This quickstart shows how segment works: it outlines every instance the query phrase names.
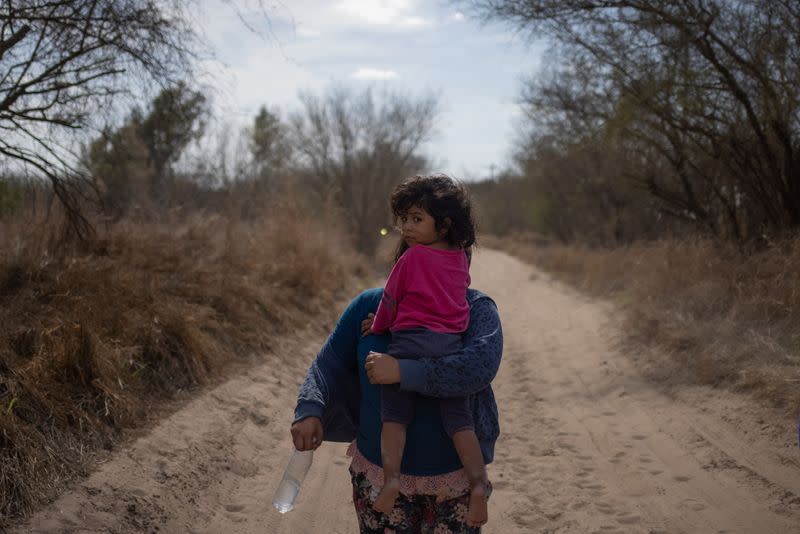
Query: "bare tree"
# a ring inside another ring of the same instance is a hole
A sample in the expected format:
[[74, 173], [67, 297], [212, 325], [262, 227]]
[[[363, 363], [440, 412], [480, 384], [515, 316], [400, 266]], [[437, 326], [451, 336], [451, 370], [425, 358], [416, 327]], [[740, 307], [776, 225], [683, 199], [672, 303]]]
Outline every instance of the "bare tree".
[[89, 123], [101, 103], [128, 91], [133, 81], [145, 79], [166, 82], [177, 80], [188, 72], [195, 36], [186, 16], [187, 1], [182, 0], [3, 0], [0, 4], [0, 154], [8, 165], [16, 164], [50, 179], [57, 196], [67, 209], [73, 228], [83, 235], [89, 228], [78, 207], [82, 186], [73, 155], [66, 147], [65, 133], [79, 129]]
[[[665, 213], [691, 220], [713, 232], [741, 237], [744, 229], [754, 232], [800, 226], [800, 30], [800, 10], [795, 2], [724, 1], [718, 0], [663, 2], [654, 0], [478, 0], [470, 2], [483, 15], [509, 21], [525, 31], [537, 31], [555, 39], [551, 58], [563, 66], [560, 75], [530, 88], [528, 104], [554, 119], [580, 120], [594, 132], [605, 127], [627, 147], [633, 161], [659, 160], [655, 166], [642, 165], [637, 177], [662, 203]], [[580, 84], [582, 77], [592, 84]]]
[[407, 176], [423, 169], [427, 163], [419, 150], [432, 134], [438, 113], [438, 100], [433, 94], [415, 98], [396, 93], [386, 92], [376, 96], [370, 88], [358, 94], [339, 87], [331, 89], [323, 98], [306, 93], [301, 95], [303, 110], [292, 116], [291, 121], [295, 149], [309, 172], [314, 187], [321, 195], [332, 195], [345, 212], [347, 221], [360, 249], [369, 254], [373, 253], [379, 238], [379, 229], [387, 223], [388, 196], [393, 186]]

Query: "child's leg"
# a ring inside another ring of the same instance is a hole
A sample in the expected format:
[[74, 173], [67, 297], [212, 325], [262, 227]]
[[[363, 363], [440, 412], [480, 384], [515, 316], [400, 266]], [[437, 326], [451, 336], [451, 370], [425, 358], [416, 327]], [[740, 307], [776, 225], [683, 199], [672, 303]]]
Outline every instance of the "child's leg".
[[454, 445], [467, 475], [471, 492], [467, 517], [467, 524], [474, 527], [484, 524], [488, 518], [487, 496], [488, 491], [487, 484], [488, 480], [482, 453], [479, 442], [475, 433], [468, 398], [450, 398], [440, 400], [441, 413], [446, 432], [453, 440]]
[[400, 467], [406, 439], [406, 424], [387, 421], [382, 425], [381, 444], [381, 456], [384, 474], [384, 484], [373, 506], [374, 510], [388, 514], [393, 508], [400, 489]]
[[467, 475], [470, 486], [470, 498], [466, 524], [473, 527], [482, 525], [488, 520], [487, 491], [487, 477], [479, 442], [475, 433], [471, 428], [456, 432], [453, 436], [454, 445]]
[[406, 440], [406, 428], [413, 418], [415, 397], [414, 393], [400, 391], [397, 385], [381, 386], [381, 408], [383, 425], [381, 435], [381, 457], [384, 473], [384, 485], [373, 506], [374, 510], [385, 513], [391, 512], [400, 489], [400, 468]]

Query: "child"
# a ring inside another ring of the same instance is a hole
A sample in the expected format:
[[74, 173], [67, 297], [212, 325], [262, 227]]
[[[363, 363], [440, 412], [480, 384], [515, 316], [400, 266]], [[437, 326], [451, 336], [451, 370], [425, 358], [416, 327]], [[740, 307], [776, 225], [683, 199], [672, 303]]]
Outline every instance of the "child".
[[[391, 340], [387, 352], [395, 358], [427, 358], [443, 356], [461, 349], [461, 334], [466, 330], [469, 320], [469, 307], [466, 300], [466, 291], [470, 283], [469, 268], [470, 247], [476, 242], [470, 202], [463, 187], [445, 175], [412, 177], [397, 187], [391, 195], [391, 208], [402, 235], [392, 271], [386, 283], [382, 298], [372, 323], [371, 332], [380, 334], [391, 331]], [[467, 397], [440, 399], [441, 413], [445, 429], [451, 438], [464, 468], [470, 484], [470, 497], [467, 522], [470, 526], [479, 526], [487, 521], [487, 482], [484, 462], [473, 424]], [[385, 483], [373, 506], [376, 511], [390, 513], [399, 492], [400, 467], [405, 444], [407, 426], [413, 418], [415, 394], [399, 390], [399, 384], [381, 386], [382, 417], [381, 452]]]

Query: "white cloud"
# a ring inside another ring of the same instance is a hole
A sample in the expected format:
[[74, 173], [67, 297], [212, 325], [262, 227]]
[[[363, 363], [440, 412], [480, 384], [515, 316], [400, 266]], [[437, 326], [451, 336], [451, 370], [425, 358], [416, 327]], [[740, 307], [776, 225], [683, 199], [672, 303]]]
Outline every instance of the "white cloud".
[[423, 27], [431, 25], [430, 21], [412, 13], [413, 3], [408, 0], [342, 0], [335, 6], [338, 10], [348, 15], [356, 17], [370, 24], [381, 25], [392, 25], [404, 27]]
[[430, 21], [422, 17], [416, 16], [408, 16], [400, 19], [397, 23], [401, 26], [412, 28], [417, 27], [427, 27], [431, 25]]
[[398, 73], [393, 70], [366, 68], [360, 68], [350, 76], [354, 78], [364, 80], [389, 80], [398, 78]]
[[317, 30], [303, 26], [298, 26], [296, 32], [297, 36], [303, 38], [311, 39], [316, 38], [321, 36], [321, 32]]
[[[437, 136], [425, 147], [439, 167], [450, 167], [456, 176], [487, 176], [492, 163], [502, 167], [507, 156], [520, 110], [513, 103], [522, 73], [535, 70], [542, 53], [542, 46], [528, 48], [509, 38], [509, 33], [493, 27], [481, 29], [470, 16], [445, 2], [410, 0], [296, 0], [276, 3], [292, 7], [270, 13], [274, 38], [263, 39], [246, 30], [226, 0], [201, 0], [204, 16], [200, 18], [210, 45], [216, 50], [217, 61], [206, 65], [207, 76], [203, 80], [214, 86], [214, 102], [219, 116], [236, 127], [251, 124], [259, 106], [279, 107], [285, 114], [299, 108], [298, 89], [321, 95], [334, 81], [356, 89], [369, 83], [388, 84], [414, 94], [423, 87], [441, 92], [443, 109]], [[259, 3], [247, 0], [246, 5]]]

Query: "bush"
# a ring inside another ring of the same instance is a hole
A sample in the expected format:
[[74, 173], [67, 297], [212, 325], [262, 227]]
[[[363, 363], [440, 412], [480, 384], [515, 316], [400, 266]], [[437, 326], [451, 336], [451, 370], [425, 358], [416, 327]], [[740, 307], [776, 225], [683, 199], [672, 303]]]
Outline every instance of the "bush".
[[98, 232], [98, 238], [80, 250], [56, 256], [49, 244], [54, 243], [44, 221], [35, 219], [0, 223], [0, 410], [0, 514], [6, 518], [23, 515], [58, 491], [70, 477], [80, 473], [95, 450], [112, 447], [126, 429], [137, 426], [176, 395], [220, 379], [229, 370], [250, 360], [251, 354], [265, 354], [277, 337], [307, 326], [310, 317], [330, 316], [334, 302], [360, 272], [355, 255], [340, 244], [346, 241], [335, 223], [314, 218], [292, 199], [262, 203], [264, 211], [247, 223], [238, 219], [236, 205], [244, 200], [231, 198], [226, 213], [209, 214], [193, 210], [140, 220], [126, 218]]
[[[611, 249], [558, 245], [528, 237], [524, 238], [484, 239], [486, 245], [505, 249], [543, 268], [560, 279], [595, 295], [616, 300], [626, 312], [628, 340], [640, 346], [656, 346], [671, 357], [681, 374], [673, 375], [696, 382], [751, 391], [769, 403], [795, 416], [800, 410], [800, 330], [800, 273], [796, 267], [800, 261], [800, 237], [787, 238], [761, 250], [746, 252], [705, 239], [668, 239]], [[667, 377], [668, 361], [650, 362], [658, 375]]]

